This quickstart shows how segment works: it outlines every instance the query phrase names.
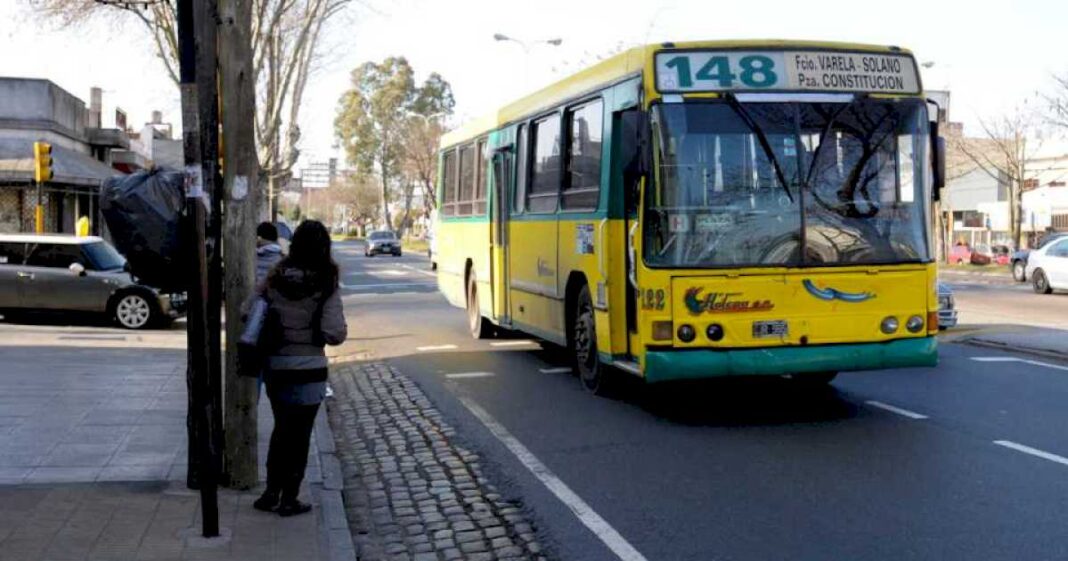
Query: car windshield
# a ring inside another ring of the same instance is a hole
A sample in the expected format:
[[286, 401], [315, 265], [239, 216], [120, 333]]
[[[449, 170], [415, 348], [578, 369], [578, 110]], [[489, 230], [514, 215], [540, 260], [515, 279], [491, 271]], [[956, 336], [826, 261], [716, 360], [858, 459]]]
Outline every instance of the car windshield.
[[730, 101], [656, 105], [652, 118], [656, 166], [655, 187], [645, 198], [645, 260], [650, 266], [679, 267], [782, 266], [891, 263], [929, 260], [926, 205], [930, 188], [928, 145], [929, 141], [926, 108], [921, 100], [876, 100], [859, 98], [847, 103], [743, 103]]
[[126, 262], [125, 258], [113, 247], [108, 243], [101, 241], [83, 245], [84, 253], [92, 263], [86, 264], [91, 268], [97, 270], [111, 270], [122, 269]]
[[372, 232], [370, 236], [371, 240], [379, 241], [384, 240], [394, 240], [395, 236], [393, 232], [388, 232], [385, 231], [381, 232]]

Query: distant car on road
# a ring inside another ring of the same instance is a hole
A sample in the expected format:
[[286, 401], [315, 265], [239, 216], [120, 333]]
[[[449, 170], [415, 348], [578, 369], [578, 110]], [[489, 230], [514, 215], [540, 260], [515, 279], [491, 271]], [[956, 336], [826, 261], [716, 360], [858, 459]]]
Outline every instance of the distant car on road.
[[1031, 278], [1035, 292], [1041, 294], [1050, 294], [1054, 289], [1068, 290], [1068, 237], [1062, 237], [1045, 245], [1030, 253], [1026, 270], [1027, 277]]
[[955, 307], [955, 300], [951, 288], [946, 283], [938, 283], [937, 287], [939, 306], [938, 314], [939, 318], [939, 329], [944, 330], [957, 325], [957, 320], [958, 313]]
[[[1028, 263], [1029, 255], [1035, 249], [1021, 249], [1013, 253], [1010, 258], [1010, 268], [1014, 280], [1025, 283], [1028, 277], [1026, 272]], [[1047, 244], [1058, 239], [1068, 237], [1068, 232], [1050, 234], [1040, 239], [1036, 245], [1036, 249], [1040, 249]]]
[[952, 246], [949, 262], [957, 264], [962, 264], [971, 262], [972, 252], [971, 248], [967, 245], [961, 244]]
[[67, 235], [0, 234], [0, 309], [8, 315], [22, 311], [54, 311], [103, 313], [127, 329], [141, 329], [165, 324], [185, 313], [186, 294], [163, 294], [158, 290], [139, 283], [125, 270], [126, 260], [110, 244], [98, 237], [78, 237]]
[[390, 231], [373, 231], [367, 238], [367, 246], [365, 252], [365, 257], [371, 257], [375, 255], [387, 253], [399, 257], [403, 254], [400, 241], [394, 232]]
[[984, 244], [978, 244], [971, 250], [969, 262], [974, 265], [990, 265], [994, 260], [994, 256], [990, 247]]

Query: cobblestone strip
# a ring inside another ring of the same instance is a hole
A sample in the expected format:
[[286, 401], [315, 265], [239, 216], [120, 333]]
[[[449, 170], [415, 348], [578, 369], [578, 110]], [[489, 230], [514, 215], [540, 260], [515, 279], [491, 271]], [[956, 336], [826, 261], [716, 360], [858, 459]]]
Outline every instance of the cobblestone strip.
[[505, 500], [482, 474], [478, 455], [453, 443], [455, 433], [414, 382], [387, 365], [381, 364], [337, 365], [332, 372], [332, 384], [336, 393], [328, 408], [342, 465], [345, 507], [360, 561], [398, 560], [433, 561], [461, 559], [473, 561], [546, 560], [532, 525], [515, 505]]

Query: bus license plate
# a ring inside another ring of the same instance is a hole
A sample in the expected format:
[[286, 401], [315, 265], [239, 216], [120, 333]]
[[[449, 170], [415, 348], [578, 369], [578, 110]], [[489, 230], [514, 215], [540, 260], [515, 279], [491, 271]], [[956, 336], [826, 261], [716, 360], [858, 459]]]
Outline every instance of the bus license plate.
[[782, 320], [776, 320], [772, 321], [759, 321], [753, 322], [753, 338], [784, 337], [788, 335], [788, 325], [786, 321]]

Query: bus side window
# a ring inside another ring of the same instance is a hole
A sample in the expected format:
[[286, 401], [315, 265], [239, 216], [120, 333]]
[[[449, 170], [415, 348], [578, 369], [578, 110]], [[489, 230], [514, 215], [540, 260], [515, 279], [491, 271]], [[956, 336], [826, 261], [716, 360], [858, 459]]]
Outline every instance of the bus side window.
[[487, 209], [487, 156], [486, 152], [487, 142], [486, 138], [482, 138], [477, 142], [476, 157], [477, 162], [476, 167], [477, 178], [473, 200], [473, 213], [476, 215], [485, 216]]
[[600, 194], [603, 127], [603, 103], [598, 99], [567, 111], [568, 148], [567, 153], [567, 173], [562, 199], [562, 207], [566, 210], [584, 209], [588, 210], [597, 209]]
[[450, 150], [444, 153], [443, 160], [443, 181], [444, 185], [442, 191], [442, 216], [454, 216], [456, 213], [456, 194], [457, 196], [455, 150]]
[[516, 164], [515, 168], [516, 178], [512, 202], [513, 215], [522, 213], [526, 198], [526, 191], [527, 179], [529, 175], [528, 163], [529, 159], [529, 152], [527, 138], [527, 126], [524, 124], [520, 124], [517, 130], [516, 155]]
[[467, 216], [472, 214], [472, 201], [474, 197], [475, 180], [474, 145], [470, 144], [460, 148], [459, 195], [457, 209], [457, 215], [462, 216]]
[[561, 180], [562, 160], [560, 121], [560, 114], [554, 114], [535, 121], [532, 127], [533, 165], [527, 197], [527, 211], [547, 213], [556, 211]]

